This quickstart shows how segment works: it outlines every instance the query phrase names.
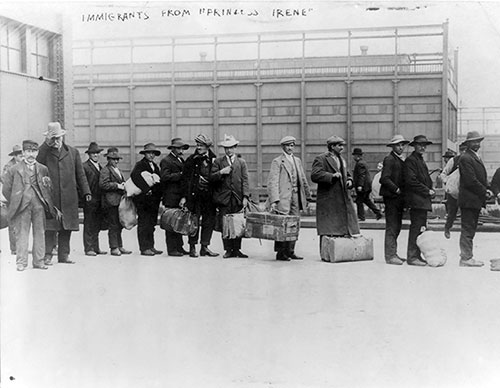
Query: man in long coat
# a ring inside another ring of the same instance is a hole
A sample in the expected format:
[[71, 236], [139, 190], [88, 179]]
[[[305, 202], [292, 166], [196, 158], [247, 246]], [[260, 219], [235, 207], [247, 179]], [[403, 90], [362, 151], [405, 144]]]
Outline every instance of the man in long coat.
[[99, 233], [102, 228], [104, 221], [104, 213], [101, 204], [101, 189], [99, 183], [100, 172], [102, 167], [99, 163], [99, 155], [102, 150], [96, 142], [91, 142], [87, 150], [84, 152], [88, 154], [88, 160], [82, 163], [92, 196], [92, 200], [83, 204], [84, 216], [83, 237], [84, 251], [87, 256], [95, 256], [98, 254], [107, 254], [99, 249]]
[[[162, 201], [163, 205], [168, 208], [179, 208], [181, 200], [183, 196], [182, 179], [182, 174], [184, 163], [183, 152], [189, 148], [189, 145], [184, 143], [181, 138], [172, 138], [171, 145], [167, 147], [172, 151], [160, 161], [160, 174], [163, 192]], [[183, 249], [183, 238], [181, 234], [171, 231], [165, 230], [167, 251], [169, 256], [182, 256], [189, 253]]]
[[417, 135], [409, 145], [416, 149], [406, 159], [404, 164], [405, 186], [405, 196], [410, 212], [410, 226], [407, 251], [407, 261], [408, 265], [423, 266], [427, 265], [422, 256], [416, 242], [418, 236], [421, 232], [422, 227], [427, 227], [427, 213], [432, 210], [432, 199], [435, 195], [433, 188], [432, 180], [429, 174], [427, 166], [423, 158], [427, 145], [433, 144], [423, 135]]
[[[214, 201], [219, 209], [219, 216], [222, 217], [227, 214], [238, 213], [247, 206], [249, 194], [249, 187], [247, 166], [244, 159], [236, 157], [235, 151], [239, 142], [231, 135], [226, 135], [224, 139], [220, 144], [224, 149], [225, 155], [216, 159], [212, 166], [211, 182], [213, 182], [213, 195]], [[249, 257], [241, 251], [241, 247], [242, 237], [231, 239], [223, 239], [223, 244], [225, 251], [224, 258], [238, 257], [241, 258]]]
[[47, 167], [37, 162], [38, 144], [30, 140], [24, 140], [23, 145], [24, 160], [10, 168], [4, 176], [4, 184], [2, 191], [8, 202], [8, 218], [15, 230], [16, 257], [17, 271], [23, 271], [28, 265], [28, 248], [30, 228], [32, 227], [33, 233], [32, 264], [35, 269], [48, 269], [44, 263], [45, 243], [45, 232], [46, 214], [56, 218], [60, 216], [54, 208], [52, 193], [52, 185]]
[[380, 193], [384, 201], [386, 226], [385, 224], [384, 253], [386, 263], [393, 265], [402, 265], [405, 259], [401, 257], [397, 254], [397, 240], [401, 230], [403, 215], [405, 207], [404, 190], [404, 159], [402, 155], [404, 148], [409, 142], [401, 135], [397, 133], [386, 146], [392, 148], [392, 152], [384, 158], [380, 182], [381, 184]]
[[54, 189], [53, 193], [55, 206], [62, 211], [62, 218], [61, 223], [54, 219], [48, 220], [45, 235], [45, 256], [44, 260], [46, 265], [52, 265], [52, 252], [57, 243], [58, 249], [58, 262], [71, 264], [75, 262], [69, 259], [71, 231], [79, 231], [78, 205], [79, 191], [86, 202], [90, 202], [92, 198], [78, 150], [66, 144], [62, 139], [66, 132], [57, 121], [48, 124], [48, 129], [44, 134], [46, 138], [44, 143], [40, 146], [37, 161], [47, 166]]
[[[283, 153], [272, 161], [267, 183], [268, 201], [270, 205], [270, 210], [287, 215], [300, 215], [300, 210], [306, 209], [311, 198], [310, 188], [303, 169], [301, 160], [293, 155], [296, 139], [292, 136], [285, 136], [280, 142]], [[303, 257], [295, 255], [295, 247], [296, 241], [286, 241], [282, 242], [276, 241], [274, 248], [277, 253], [276, 260], [286, 261], [303, 259]]]
[[[162, 254], [164, 251], [157, 250], [154, 246], [154, 232], [158, 217], [158, 211], [162, 193], [160, 182], [160, 170], [158, 166], [154, 161], [154, 158], [160, 155], [161, 151], [157, 149], [154, 143], [147, 143], [140, 152], [145, 157], [137, 162], [132, 171], [130, 177], [133, 182], [142, 192], [132, 198], [136, 206], [138, 219], [137, 232], [139, 246], [142, 256], [152, 256]], [[144, 173], [148, 173], [150, 177], [154, 177], [152, 182], [147, 180]]]
[[367, 164], [363, 159], [363, 152], [361, 148], [354, 148], [352, 154], [355, 162], [355, 166], [353, 170], [353, 184], [356, 191], [356, 200], [358, 220], [365, 221], [365, 214], [364, 205], [366, 204], [371, 211], [376, 215], [376, 219], [379, 220], [382, 216], [381, 212], [373, 202], [370, 197], [370, 194], [372, 190], [372, 181], [370, 172]]
[[341, 155], [344, 149], [345, 142], [340, 136], [332, 136], [326, 140], [328, 151], [316, 157], [313, 162], [311, 176], [311, 180], [318, 184], [317, 193], [317, 207], [316, 212], [317, 232], [319, 236], [352, 236], [360, 233], [358, 222], [353, 203], [349, 190], [353, 187], [353, 182], [350, 175], [347, 170], [347, 165], [345, 160]]
[[491, 184], [491, 189], [499, 204], [500, 202], [500, 168], [498, 168], [495, 172], [492, 179]]
[[472, 131], [467, 133], [465, 141], [463, 143], [468, 147], [459, 160], [460, 180], [458, 204], [460, 208], [461, 212], [460, 257], [460, 266], [467, 267], [479, 267], [485, 264], [481, 261], [473, 259], [473, 241], [476, 231], [481, 208], [486, 207], [486, 200], [490, 198], [493, 193], [488, 189], [487, 174], [485, 167], [478, 154], [481, 142], [484, 138], [476, 131]]

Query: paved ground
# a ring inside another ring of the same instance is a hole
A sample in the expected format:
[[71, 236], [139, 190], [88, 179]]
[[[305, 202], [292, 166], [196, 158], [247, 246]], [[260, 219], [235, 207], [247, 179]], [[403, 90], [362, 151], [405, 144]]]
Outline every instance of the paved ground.
[[[500, 272], [490, 272], [489, 267], [469, 269], [458, 267], [458, 234], [453, 232], [451, 241], [443, 240], [450, 260], [442, 269], [386, 266], [382, 256], [383, 230], [364, 230], [362, 234], [374, 238], [376, 258], [371, 262], [333, 264], [320, 262], [314, 229], [303, 229], [297, 251], [307, 258], [300, 262], [275, 262], [270, 241], [244, 240], [244, 251], [251, 255], [251, 259], [183, 258], [129, 256], [88, 258], [82, 255], [81, 233], [75, 234], [72, 240], [74, 265], [56, 265], [47, 271], [28, 270], [22, 273], [15, 272], [15, 259], [8, 254], [7, 231], [1, 230], [1, 375], [3, 387], [43, 388], [260, 387], [500, 387]], [[477, 256], [486, 260], [500, 256], [498, 233], [479, 233], [475, 240]], [[138, 252], [134, 230], [124, 234], [125, 246]], [[164, 249], [163, 231], [157, 231], [157, 248]], [[216, 233], [212, 249], [221, 252], [221, 241]], [[401, 254], [405, 251], [407, 231], [402, 231]]]

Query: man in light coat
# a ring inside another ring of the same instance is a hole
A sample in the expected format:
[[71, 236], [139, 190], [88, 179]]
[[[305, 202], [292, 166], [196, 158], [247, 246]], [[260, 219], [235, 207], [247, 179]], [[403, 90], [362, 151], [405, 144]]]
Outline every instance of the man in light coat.
[[318, 184], [316, 201], [317, 205], [316, 211], [317, 233], [320, 236], [352, 236], [360, 233], [358, 222], [352, 199], [349, 191], [353, 186], [353, 182], [351, 177], [347, 170], [347, 165], [345, 160], [341, 155], [344, 149], [345, 142], [340, 136], [332, 136], [326, 140], [328, 151], [317, 156], [313, 162], [311, 176], [312, 181]]
[[[311, 198], [310, 188], [300, 159], [293, 155], [296, 139], [292, 136], [286, 136], [279, 141], [284, 152], [272, 161], [267, 183], [268, 201], [270, 205], [270, 210], [285, 215], [300, 215], [300, 210], [306, 209]], [[281, 261], [300, 260], [304, 258], [295, 254], [295, 245], [296, 241], [289, 241], [281, 242], [275, 241], [276, 259]]]
[[46, 265], [52, 265], [52, 254], [54, 247], [58, 245], [58, 263], [74, 264], [75, 262], [69, 259], [71, 231], [79, 231], [79, 218], [78, 214], [79, 192], [86, 202], [90, 202], [92, 198], [84, 170], [79, 151], [63, 142], [63, 137], [66, 132], [58, 122], [50, 122], [47, 130], [44, 134], [46, 137], [45, 142], [40, 146], [37, 161], [47, 166], [54, 190], [54, 204], [63, 214], [61, 223], [54, 219], [48, 220], [45, 236], [45, 256], [44, 260]]

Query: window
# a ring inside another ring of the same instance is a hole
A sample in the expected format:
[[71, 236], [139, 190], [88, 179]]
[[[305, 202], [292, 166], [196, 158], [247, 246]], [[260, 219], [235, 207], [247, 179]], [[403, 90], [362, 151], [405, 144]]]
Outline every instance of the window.
[[0, 36], [0, 55], [1, 59], [0, 64], [0, 69], [17, 72], [22, 72], [23, 68], [22, 63], [22, 57], [21, 52], [24, 39], [24, 34], [20, 25], [8, 24], [1, 25]]
[[31, 74], [35, 76], [42, 76], [47, 78], [51, 78], [52, 72], [50, 66], [50, 55], [52, 43], [50, 38], [46, 34], [34, 32], [32, 36], [31, 53]]

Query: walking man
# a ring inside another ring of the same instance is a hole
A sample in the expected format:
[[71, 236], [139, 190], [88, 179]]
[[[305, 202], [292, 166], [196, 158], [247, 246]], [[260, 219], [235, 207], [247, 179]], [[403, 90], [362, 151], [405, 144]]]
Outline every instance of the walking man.
[[[219, 209], [219, 216], [223, 218], [225, 214], [237, 213], [243, 210], [248, 204], [249, 191], [248, 172], [246, 163], [244, 159], [236, 157], [235, 151], [239, 143], [232, 135], [226, 135], [224, 139], [220, 144], [224, 149], [225, 155], [216, 159], [212, 166], [211, 182], [214, 183], [213, 195], [214, 201]], [[223, 239], [223, 244], [225, 251], [224, 258], [238, 257], [241, 258], [249, 257], [241, 251], [241, 247], [242, 237], [231, 239]]]
[[371, 211], [375, 214], [377, 221], [382, 217], [382, 213], [373, 202], [370, 197], [370, 194], [372, 190], [372, 184], [371, 175], [367, 165], [363, 158], [363, 152], [361, 148], [354, 148], [352, 153], [355, 164], [356, 162], [353, 172], [353, 176], [354, 186], [356, 190], [356, 194], [357, 216], [360, 221], [365, 221], [365, 214], [364, 205], [366, 204]]
[[79, 151], [63, 142], [63, 137], [66, 132], [58, 122], [50, 122], [47, 130], [44, 134], [46, 137], [45, 141], [40, 147], [37, 158], [38, 162], [47, 166], [53, 186], [54, 204], [62, 213], [62, 219], [59, 223], [56, 219], [47, 220], [47, 226], [45, 234], [45, 265], [52, 265], [52, 254], [54, 247], [58, 246], [57, 254], [59, 263], [73, 264], [69, 257], [71, 232], [79, 230], [78, 204], [79, 191], [86, 202], [90, 202], [92, 197], [85, 174]]
[[158, 166], [154, 161], [155, 157], [160, 156], [161, 151], [157, 149], [155, 144], [148, 142], [140, 152], [145, 157], [137, 162], [132, 171], [130, 177], [135, 185], [141, 190], [141, 193], [132, 198], [136, 206], [138, 219], [137, 232], [140, 251], [142, 256], [152, 256], [161, 254], [164, 252], [154, 248], [154, 231], [157, 223], [159, 206], [162, 194], [160, 182], [160, 170]]
[[[306, 209], [311, 198], [310, 190], [301, 161], [301, 160], [293, 155], [293, 151], [296, 143], [295, 137], [291, 136], [286, 136], [281, 139], [280, 143], [283, 153], [272, 161], [267, 184], [268, 199], [271, 211], [286, 215], [300, 215], [300, 210]], [[295, 260], [301, 260], [304, 258], [295, 254], [295, 247], [296, 241], [275, 241], [274, 248], [276, 255], [276, 260], [286, 261]]]
[[409, 145], [414, 147], [414, 151], [406, 159], [404, 164], [405, 182], [405, 194], [410, 211], [410, 225], [407, 254], [407, 261], [408, 265], [421, 266], [426, 266], [427, 264], [422, 257], [416, 242], [418, 236], [421, 232], [422, 228], [427, 226], [427, 213], [432, 210], [432, 200], [435, 196], [435, 192], [433, 189], [432, 180], [429, 174], [427, 166], [423, 158], [427, 145], [433, 144], [423, 135], [417, 135]]
[[386, 221], [384, 243], [384, 254], [386, 263], [394, 265], [402, 265], [405, 259], [401, 257], [397, 254], [397, 240], [401, 230], [402, 224], [402, 220], [405, 206], [404, 193], [404, 159], [402, 153], [404, 148], [409, 142], [400, 134], [394, 136], [387, 145], [393, 150], [384, 158], [382, 172], [380, 180], [381, 185], [380, 190], [380, 194], [383, 198], [385, 209], [385, 219]]
[[462, 143], [466, 146], [466, 150], [459, 160], [460, 179], [460, 183], [458, 203], [461, 213], [460, 255], [460, 266], [465, 267], [482, 267], [484, 263], [473, 258], [473, 241], [477, 228], [478, 220], [481, 208], [486, 207], [486, 200], [492, 197], [492, 192], [488, 189], [487, 174], [486, 169], [478, 153], [481, 143], [484, 138], [476, 131], [471, 131], [467, 133], [465, 141]]
[[[168, 208], [179, 208], [181, 200], [183, 196], [182, 185], [182, 174], [184, 163], [183, 154], [190, 146], [184, 143], [181, 138], [173, 138], [169, 147], [171, 151], [160, 163], [160, 174], [163, 194], [162, 199], [163, 205]], [[189, 253], [183, 249], [183, 238], [181, 234], [171, 231], [165, 230], [167, 251], [169, 256], [182, 256]]]
[[84, 152], [88, 154], [88, 160], [83, 163], [83, 166], [92, 197], [91, 201], [85, 202], [83, 207], [84, 213], [83, 240], [85, 254], [88, 256], [95, 256], [98, 254], [107, 254], [99, 249], [99, 233], [102, 228], [104, 220], [104, 215], [101, 203], [101, 189], [99, 184], [100, 172], [102, 167], [99, 163], [99, 154], [103, 151], [96, 142], [91, 142], [87, 150]]
[[45, 244], [45, 234], [46, 212], [52, 217], [59, 218], [60, 214], [54, 207], [52, 196], [52, 186], [47, 167], [37, 162], [36, 157], [38, 153], [38, 144], [30, 140], [25, 140], [22, 147], [24, 160], [11, 167], [6, 173], [2, 192], [8, 202], [8, 213], [9, 221], [15, 229], [15, 246], [17, 271], [24, 271], [28, 264], [28, 250], [30, 227], [33, 231], [32, 264], [34, 269], [48, 269], [44, 262]]

